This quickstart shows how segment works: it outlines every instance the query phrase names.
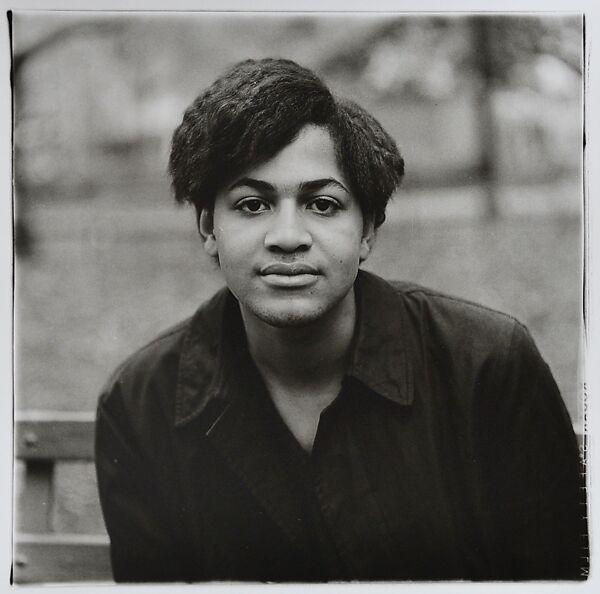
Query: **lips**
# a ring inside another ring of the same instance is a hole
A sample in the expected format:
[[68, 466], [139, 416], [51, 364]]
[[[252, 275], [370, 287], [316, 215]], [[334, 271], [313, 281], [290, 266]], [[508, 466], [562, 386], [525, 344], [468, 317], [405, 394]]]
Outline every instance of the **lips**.
[[276, 290], [301, 290], [313, 286], [319, 279], [320, 272], [315, 267], [305, 263], [295, 262], [290, 263], [276, 262], [264, 266], [260, 269], [260, 273], [263, 280], [267, 285]]
[[296, 262], [292, 263], [273, 263], [265, 266], [260, 269], [260, 273], [263, 275], [283, 275], [288, 276], [307, 275], [315, 275], [319, 274], [318, 270], [309, 264]]

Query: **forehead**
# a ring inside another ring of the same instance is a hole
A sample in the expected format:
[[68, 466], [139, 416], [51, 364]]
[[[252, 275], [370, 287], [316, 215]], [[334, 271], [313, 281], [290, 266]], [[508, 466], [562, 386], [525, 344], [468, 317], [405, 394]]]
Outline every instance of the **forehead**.
[[250, 177], [266, 181], [277, 187], [294, 186], [309, 180], [333, 178], [345, 184], [342, 172], [338, 165], [336, 156], [335, 145], [329, 133], [325, 128], [314, 125], [308, 125], [301, 129], [295, 139], [272, 158], [244, 172], [240, 177]]

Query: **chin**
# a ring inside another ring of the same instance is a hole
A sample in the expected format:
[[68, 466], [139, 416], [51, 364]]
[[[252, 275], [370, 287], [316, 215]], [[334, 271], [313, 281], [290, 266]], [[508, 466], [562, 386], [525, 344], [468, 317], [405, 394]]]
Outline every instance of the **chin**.
[[283, 328], [296, 328], [309, 326], [318, 321], [322, 317], [319, 315], [314, 315], [298, 312], [291, 312], [287, 313], [279, 312], [257, 312], [255, 315], [265, 323], [274, 327]]
[[269, 307], [262, 303], [262, 307], [250, 308], [255, 317], [268, 325], [280, 328], [295, 328], [308, 326], [320, 320], [326, 312], [326, 308], [312, 306], [292, 304], [282, 307]]

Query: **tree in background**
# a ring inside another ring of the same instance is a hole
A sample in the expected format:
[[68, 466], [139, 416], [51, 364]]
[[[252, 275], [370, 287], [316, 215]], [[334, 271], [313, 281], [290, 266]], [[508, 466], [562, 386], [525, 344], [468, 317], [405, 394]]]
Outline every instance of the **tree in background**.
[[[41, 23], [41, 27], [29, 31], [15, 43], [12, 12], [9, 12], [9, 22], [13, 36], [11, 75], [12, 95], [13, 128], [15, 132], [22, 119], [22, 111], [27, 102], [28, 87], [23, 82], [23, 73], [26, 66], [45, 51], [64, 42], [74, 36], [105, 35], [114, 35], [122, 29], [118, 22], [103, 19], [94, 21], [73, 19], [68, 22]], [[21, 134], [13, 132], [14, 145], [13, 162], [14, 245], [15, 254], [20, 257], [27, 257], [32, 255], [34, 247], [34, 236], [28, 214], [33, 196], [31, 185], [24, 167], [25, 163]]]
[[495, 100], [499, 91], [510, 88], [531, 91], [547, 95], [578, 97], [581, 91], [583, 24], [582, 17], [501, 15], [470, 17], [422, 17], [395, 19], [382, 23], [365, 38], [358, 41], [353, 47], [325, 56], [322, 63], [324, 71], [362, 80], [374, 93], [391, 101], [411, 100], [436, 104], [448, 99], [464, 85], [471, 85], [474, 92], [474, 111], [479, 149], [479, 159], [474, 169], [475, 177], [486, 188], [486, 212], [489, 219], [498, 216], [498, 187], [500, 155]]

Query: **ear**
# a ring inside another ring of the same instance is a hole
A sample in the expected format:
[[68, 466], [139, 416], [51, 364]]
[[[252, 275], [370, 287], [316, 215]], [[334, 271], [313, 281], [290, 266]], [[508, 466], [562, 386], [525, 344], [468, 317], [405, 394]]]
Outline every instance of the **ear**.
[[371, 217], [370, 217], [364, 221], [363, 232], [361, 242], [359, 256], [361, 263], [365, 261], [368, 257], [374, 245], [376, 233], [373, 221]]
[[213, 216], [212, 210], [207, 209], [203, 209], [200, 214], [198, 228], [204, 244], [204, 248], [208, 255], [214, 258], [218, 256], [218, 252], [217, 245], [214, 233]]

